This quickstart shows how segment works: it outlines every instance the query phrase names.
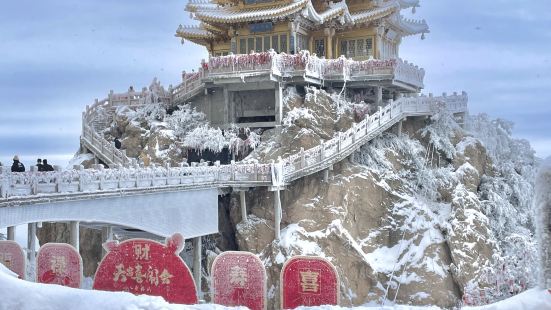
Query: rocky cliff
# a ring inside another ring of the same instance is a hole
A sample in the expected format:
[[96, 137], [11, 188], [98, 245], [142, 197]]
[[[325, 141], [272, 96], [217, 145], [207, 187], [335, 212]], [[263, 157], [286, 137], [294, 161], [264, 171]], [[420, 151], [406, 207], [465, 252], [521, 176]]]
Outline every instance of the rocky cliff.
[[[274, 310], [279, 308], [279, 274], [284, 261], [295, 255], [319, 255], [327, 258], [336, 266], [341, 278], [342, 304], [346, 306], [390, 302], [417, 305], [436, 305], [449, 308], [464, 302], [474, 304], [496, 300], [521, 291], [535, 282], [530, 275], [535, 257], [531, 211], [532, 180], [536, 162], [528, 143], [511, 138], [510, 124], [483, 116], [469, 117], [466, 128], [462, 128], [444, 110], [430, 118], [412, 118], [404, 121], [402, 134], [393, 128], [332, 168], [326, 181], [321, 172], [293, 182], [282, 193], [283, 218], [281, 240], [274, 240], [274, 220], [273, 193], [265, 189], [251, 189], [247, 193], [248, 218], [242, 220], [239, 210], [239, 195], [231, 193], [220, 198], [220, 233], [216, 238], [217, 251], [236, 250], [249, 251], [258, 255], [268, 269], [268, 297]], [[265, 162], [311, 147], [350, 127], [365, 107], [347, 101], [344, 94], [332, 94], [312, 88], [302, 90], [286, 89], [283, 126], [264, 132], [258, 141], [242, 135], [238, 144], [226, 136], [217, 140], [218, 145], [229, 147], [245, 145], [255, 150], [243, 160]], [[198, 128], [207, 128], [202, 117], [183, 105], [176, 118], [166, 111], [151, 110], [146, 111], [120, 110], [105, 135], [121, 137], [128, 154], [147, 162], [181, 162], [185, 156], [184, 150]], [[208, 280], [208, 267], [204, 274]]]

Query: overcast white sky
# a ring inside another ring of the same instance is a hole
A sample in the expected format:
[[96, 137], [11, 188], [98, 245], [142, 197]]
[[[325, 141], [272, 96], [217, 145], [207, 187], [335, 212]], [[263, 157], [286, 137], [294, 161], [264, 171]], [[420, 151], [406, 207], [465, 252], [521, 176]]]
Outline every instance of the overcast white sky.
[[[179, 83], [181, 71], [198, 67], [200, 60], [207, 56], [203, 49], [188, 42], [182, 46], [174, 34], [179, 23], [189, 23], [189, 16], [183, 9], [187, 0], [119, 0], [113, 1], [20, 0], [3, 3], [0, 14], [0, 161], [10, 165], [12, 155], [18, 153], [25, 163], [30, 164], [38, 157], [47, 158], [54, 163], [64, 163], [78, 149], [82, 110], [96, 98], [104, 98], [109, 90], [125, 91], [130, 84], [138, 88], [149, 85], [153, 77], [158, 77], [165, 86]], [[423, 42], [418, 36], [405, 39], [401, 51], [401, 57], [423, 67], [427, 72], [425, 83], [427, 92], [439, 93], [465, 90], [470, 94], [470, 111], [508, 119], [515, 122], [515, 135], [530, 140], [539, 157], [551, 156], [551, 108], [549, 96], [551, 92], [551, 1], [543, 0], [522, 1], [506, 0], [481, 1], [477, 0], [424, 0], [414, 17], [427, 19], [432, 31]]]

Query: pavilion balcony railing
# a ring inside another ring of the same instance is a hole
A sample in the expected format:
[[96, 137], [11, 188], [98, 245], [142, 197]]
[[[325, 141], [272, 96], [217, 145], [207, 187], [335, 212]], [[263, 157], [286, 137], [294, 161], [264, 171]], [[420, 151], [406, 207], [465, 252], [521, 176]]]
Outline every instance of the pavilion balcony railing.
[[323, 59], [304, 51], [294, 55], [280, 54], [271, 51], [269, 52], [211, 57], [208, 62], [204, 62], [199, 72], [192, 74], [184, 74], [182, 83], [173, 89], [173, 99], [179, 100], [195, 90], [202, 87], [203, 79], [242, 78], [246, 76], [269, 74], [282, 77], [290, 77], [301, 76], [323, 80], [334, 80], [338, 81], [355, 80], [366, 81], [371, 79], [378, 80], [384, 79], [393, 80], [408, 84], [417, 89], [423, 88], [424, 70], [406, 61], [399, 59], [381, 60], [373, 59], [361, 61], [356, 61], [342, 56], [336, 59]]

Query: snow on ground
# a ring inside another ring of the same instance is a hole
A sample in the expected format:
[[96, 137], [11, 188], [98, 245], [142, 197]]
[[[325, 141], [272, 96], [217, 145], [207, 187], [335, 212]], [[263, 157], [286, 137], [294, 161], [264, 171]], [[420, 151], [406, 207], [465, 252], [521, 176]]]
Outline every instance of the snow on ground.
[[[460, 309], [468, 310], [540, 310], [551, 309], [551, 293], [546, 290], [531, 289], [508, 299], [489, 305], [477, 307], [464, 307]], [[351, 308], [357, 310], [373, 309], [390, 310], [438, 310], [442, 308], [432, 306], [423, 307], [415, 306], [400, 305], [386, 306], [382, 306], [374, 303], [370, 303], [360, 307]], [[296, 309], [298, 310], [334, 310], [349, 309], [336, 306], [321, 306], [319, 307], [302, 307]]]
[[46, 310], [62, 310], [69, 309], [92, 310], [102, 309], [125, 310], [203, 310], [247, 309], [243, 307], [239, 308], [231, 308], [215, 305], [196, 305], [190, 306], [169, 304], [160, 297], [155, 297], [143, 295], [139, 296], [123, 292], [109, 292], [90, 290], [75, 289], [54, 285], [38, 284], [17, 279], [11, 276], [9, 271], [0, 263], [0, 310], [33, 310], [37, 309]]

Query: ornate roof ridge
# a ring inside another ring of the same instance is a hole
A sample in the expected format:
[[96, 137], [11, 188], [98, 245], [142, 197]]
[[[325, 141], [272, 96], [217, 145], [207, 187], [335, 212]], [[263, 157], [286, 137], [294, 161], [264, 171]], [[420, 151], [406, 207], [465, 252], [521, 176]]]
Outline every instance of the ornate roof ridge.
[[415, 8], [420, 6], [419, 2], [421, 2], [418, 0], [397, 0], [397, 1], [400, 5], [402, 9], [410, 8], [411, 7]]
[[430, 33], [430, 30], [426, 20], [418, 20], [406, 18], [399, 14], [396, 18], [392, 19], [391, 23], [402, 31], [406, 36], [409, 35], [421, 34]]
[[345, 1], [337, 2], [330, 2], [329, 7], [326, 11], [319, 13], [317, 12], [310, 1], [307, 5], [307, 11], [304, 15], [311, 20], [319, 24], [322, 24], [326, 22], [339, 15], [341, 15], [344, 20], [340, 23], [354, 23], [351, 16], [347, 5]]
[[399, 11], [400, 7], [397, 2], [391, 2], [387, 4], [387, 5], [358, 12], [352, 13], [351, 16], [354, 23], [360, 23], [367, 22], [379, 19], [390, 15], [395, 12]]
[[208, 22], [226, 23], [237, 22], [246, 22], [270, 19], [280, 17], [284, 17], [297, 12], [304, 8], [311, 0], [293, 0], [293, 2], [266, 7], [254, 8], [245, 8], [234, 6], [228, 6], [224, 7], [218, 6], [206, 5], [204, 10], [199, 6], [195, 6], [194, 11], [192, 11], [197, 19]]

